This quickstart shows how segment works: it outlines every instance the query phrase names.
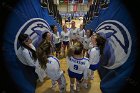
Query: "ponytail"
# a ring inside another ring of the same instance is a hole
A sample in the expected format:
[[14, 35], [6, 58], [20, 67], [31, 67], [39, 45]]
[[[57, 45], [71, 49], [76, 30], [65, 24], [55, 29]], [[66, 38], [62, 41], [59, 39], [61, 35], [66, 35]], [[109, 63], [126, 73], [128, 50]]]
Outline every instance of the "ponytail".
[[51, 52], [51, 48], [50, 50], [51, 46], [50, 42], [46, 41], [48, 40], [43, 40], [45, 41], [41, 43], [37, 49], [37, 51], [36, 51], [39, 62], [42, 68], [46, 68], [46, 63], [48, 63], [48, 54], [49, 56]]
[[97, 46], [98, 46], [100, 50], [100, 54], [102, 55], [103, 53], [106, 41], [106, 39], [98, 34], [96, 34], [97, 36], [96, 40], [97, 42]]

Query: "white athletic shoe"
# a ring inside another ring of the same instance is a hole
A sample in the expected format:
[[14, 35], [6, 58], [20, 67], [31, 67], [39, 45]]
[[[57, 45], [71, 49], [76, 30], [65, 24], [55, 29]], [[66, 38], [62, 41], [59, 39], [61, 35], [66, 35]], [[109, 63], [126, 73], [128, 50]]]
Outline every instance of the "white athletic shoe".
[[66, 89], [64, 88], [60, 90], [60, 93], [66, 93]]
[[92, 76], [91, 74], [90, 79], [93, 80], [94, 78], [93, 74]]
[[72, 87], [70, 84], [70, 93], [74, 93], [74, 84]]
[[79, 92], [80, 91], [80, 87], [78, 86], [76, 86], [76, 91]]
[[82, 86], [87, 89], [88, 88], [88, 84], [87, 83], [83, 83]]
[[57, 86], [57, 82], [53, 83], [55, 84], [52, 84], [51, 88], [53, 89]]

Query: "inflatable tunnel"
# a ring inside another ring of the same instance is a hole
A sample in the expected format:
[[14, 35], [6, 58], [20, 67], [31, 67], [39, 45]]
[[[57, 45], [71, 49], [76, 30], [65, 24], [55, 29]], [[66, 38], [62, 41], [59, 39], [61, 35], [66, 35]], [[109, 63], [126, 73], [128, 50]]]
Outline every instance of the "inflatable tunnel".
[[135, 63], [136, 59], [136, 35], [135, 28], [133, 22], [129, 13], [121, 1], [123, 0], [102, 0], [105, 1], [109, 1], [108, 4], [109, 5], [105, 8], [100, 8], [102, 7], [98, 6], [97, 13], [100, 13], [96, 16], [94, 16], [93, 15], [92, 20], [88, 21], [88, 22], [85, 26], [86, 29], [92, 29], [97, 33], [98, 33], [104, 37], [106, 38], [107, 42], [105, 46], [104, 53], [104, 54], [101, 58], [100, 62], [100, 66], [98, 70], [100, 75], [101, 79], [100, 87], [103, 93], [120, 93], [120, 92], [127, 82], [128, 79], [130, 75], [131, 75], [134, 68]]
[[[108, 3], [108, 7], [104, 8], [98, 7], [97, 11], [94, 13], [98, 14], [92, 18], [85, 26], [86, 29], [92, 29], [97, 33], [101, 35], [106, 38], [107, 42], [105, 47], [104, 54], [101, 58], [100, 62], [100, 66], [98, 70], [101, 78], [100, 87], [103, 93], [119, 93], [120, 91], [126, 83], [134, 68], [136, 53], [136, 35], [134, 26], [130, 16], [127, 10], [121, 1], [122, 0], [101, 0], [104, 1], [109, 1]], [[46, 8], [41, 7], [40, 0], [12, 0], [17, 3], [10, 3], [13, 2], [9, 0], [9, 2], [5, 2], [7, 1], [1, 3], [4, 8], [9, 12], [9, 14], [5, 23], [3, 41], [2, 52], [4, 56], [4, 60], [6, 68], [9, 72], [10, 76], [15, 84], [17, 89], [19, 89], [20, 93], [35, 93], [35, 89], [36, 87], [34, 82], [30, 82], [26, 77], [25, 72], [23, 68], [23, 65], [19, 60], [16, 55], [16, 52], [19, 46], [17, 42], [17, 37], [18, 37], [20, 33], [24, 33], [29, 34], [32, 39], [33, 39], [33, 43], [36, 45], [37, 40], [38, 40], [42, 33], [46, 31], [50, 31], [50, 25], [57, 25], [59, 31], [63, 30], [62, 29], [59, 23], [55, 20], [53, 16], [50, 16], [47, 6]], [[29, 79], [35, 79], [34, 74], [31, 73], [31, 74], [27, 76], [31, 78]]]
[[29, 35], [33, 41], [33, 43], [35, 46], [38, 40], [41, 36], [43, 32], [47, 31], [51, 31], [50, 26], [51, 25], [55, 25], [58, 27], [58, 31], [61, 31], [62, 29], [60, 24], [59, 24], [56, 19], [55, 21], [53, 15], [50, 15], [48, 9], [48, 7], [42, 7], [40, 1], [41, 0], [14, 0], [14, 2], [10, 1], [6, 0], [8, 1], [3, 1], [1, 4], [2, 7], [9, 12], [9, 14], [5, 23], [4, 33], [3, 40], [4, 42], [2, 48], [3, 46], [3, 52], [5, 65], [7, 70], [16, 86], [16, 88], [20, 90], [20, 92], [18, 93], [35, 93], [36, 85], [35, 87], [35, 82], [30, 82], [35, 79], [35, 74], [34, 76], [33, 71], [30, 71], [30, 74], [26, 75], [25, 71], [23, 68], [23, 64], [21, 63], [16, 55], [17, 49], [19, 48], [19, 44], [17, 43], [17, 39], [20, 33], [25, 33]]

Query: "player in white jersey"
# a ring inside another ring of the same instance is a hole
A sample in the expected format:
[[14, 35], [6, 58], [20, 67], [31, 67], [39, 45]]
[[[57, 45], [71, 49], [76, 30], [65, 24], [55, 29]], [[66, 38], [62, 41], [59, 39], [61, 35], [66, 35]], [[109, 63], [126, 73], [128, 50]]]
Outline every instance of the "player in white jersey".
[[88, 58], [84, 57], [83, 58], [82, 50], [83, 52], [83, 47], [82, 43], [78, 42], [77, 42], [73, 45], [72, 45], [68, 51], [68, 55], [67, 59], [68, 65], [68, 72], [70, 79], [70, 92], [73, 93], [74, 93], [74, 82], [76, 78], [76, 91], [80, 91], [80, 83], [82, 83], [82, 79], [83, 79], [83, 83], [86, 84], [87, 84], [88, 74], [87, 72], [89, 67], [89, 62]]
[[62, 48], [63, 51], [64, 57], [66, 53], [65, 52], [67, 46], [67, 50], [69, 48], [70, 38], [70, 33], [67, 29], [67, 26], [65, 25], [63, 25], [63, 31], [61, 32], [61, 36], [62, 44], [63, 50]]
[[82, 38], [82, 41], [85, 35], [85, 31], [83, 25], [84, 24], [80, 24], [80, 29], [79, 27], [77, 32], [78, 36], [78, 40], [79, 38], [81, 40]]
[[[25, 66], [25, 67], [29, 68], [29, 66], [34, 69], [35, 69], [35, 71], [37, 74], [40, 81], [43, 82], [43, 80], [46, 76], [46, 75], [43, 69], [41, 69], [41, 68], [38, 61], [36, 53], [36, 50], [33, 44], [32, 45], [32, 41], [30, 37], [26, 34], [20, 34], [18, 38], [19, 44], [21, 45], [17, 52], [17, 55], [19, 59]], [[31, 74], [30, 72], [29, 74]]]
[[75, 25], [75, 21], [72, 21], [71, 24], [70, 34], [70, 38], [71, 44], [73, 44], [77, 41], [77, 37], [78, 33], [77, 35], [78, 31], [78, 30]]
[[53, 52], [55, 46], [53, 42], [53, 36], [51, 32], [44, 32], [42, 35], [42, 39], [41, 39], [39, 43], [38, 41], [38, 47], [46, 40], [51, 43], [51, 44], [53, 47], [53, 49], [51, 51]]
[[39, 59], [43, 59], [39, 61], [41, 65], [42, 68], [45, 69], [46, 72], [48, 77], [53, 81], [57, 81], [59, 86], [60, 92], [61, 93], [65, 93], [66, 87], [66, 82], [63, 71], [60, 69], [60, 63], [58, 59], [54, 56], [51, 54], [51, 50], [52, 46], [51, 46], [50, 42], [46, 41], [44, 43], [43, 42], [41, 46], [40, 44], [40, 49], [42, 49], [40, 53], [42, 53], [42, 57], [41, 55]]
[[93, 48], [89, 49], [88, 53], [89, 55], [89, 61], [90, 65], [89, 69], [91, 70], [91, 79], [93, 79], [93, 76], [94, 72], [92, 71], [94, 71], [98, 68], [100, 59], [100, 57], [103, 53], [103, 50], [105, 45], [106, 39], [101, 36], [98, 34], [94, 33], [91, 38], [91, 41]]
[[55, 50], [56, 48], [55, 52], [56, 50], [56, 57], [60, 57], [61, 47], [61, 40], [60, 33], [58, 31], [57, 26], [53, 25], [55, 26], [52, 26], [53, 36], [53, 42], [55, 46]]
[[87, 28], [86, 33], [83, 39], [83, 42], [82, 42], [84, 46], [84, 55], [88, 56], [87, 55], [87, 52], [89, 48], [89, 45], [91, 41], [91, 37], [93, 33], [92, 29], [88, 29]]

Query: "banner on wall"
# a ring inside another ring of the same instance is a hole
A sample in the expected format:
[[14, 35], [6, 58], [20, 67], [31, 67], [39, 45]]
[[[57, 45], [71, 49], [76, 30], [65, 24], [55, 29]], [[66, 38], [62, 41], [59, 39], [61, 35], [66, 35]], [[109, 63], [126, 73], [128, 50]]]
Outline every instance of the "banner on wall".
[[69, 11], [72, 12], [73, 12], [73, 4], [70, 4], [69, 7]]
[[64, 3], [67, 3], [65, 4], [69, 3], [68, 0], [64, 0]]
[[80, 2], [78, 3], [83, 3], [84, 0], [77, 0]]
[[64, 0], [59, 0], [59, 4], [63, 4], [64, 2]]
[[76, 12], [78, 11], [78, 6], [79, 5], [75, 4], [73, 6], [73, 11]]
[[57, 0], [53, 0], [54, 4], [59, 5], [59, 2], [61, 1]]
[[83, 0], [84, 5], [85, 4], [88, 4], [88, 0]]

